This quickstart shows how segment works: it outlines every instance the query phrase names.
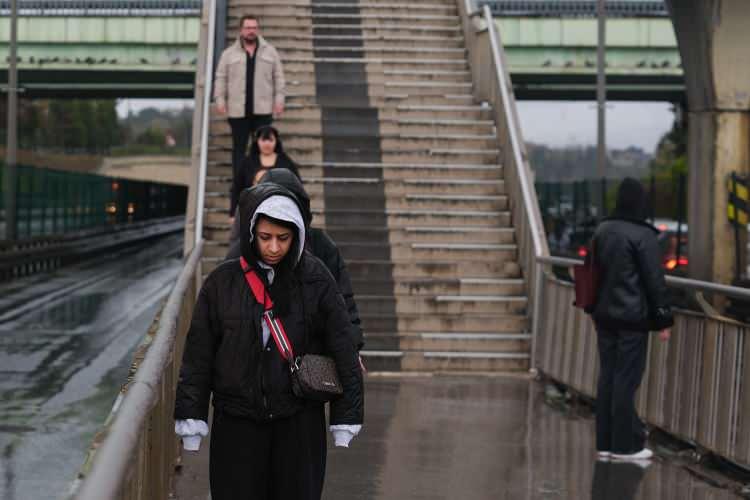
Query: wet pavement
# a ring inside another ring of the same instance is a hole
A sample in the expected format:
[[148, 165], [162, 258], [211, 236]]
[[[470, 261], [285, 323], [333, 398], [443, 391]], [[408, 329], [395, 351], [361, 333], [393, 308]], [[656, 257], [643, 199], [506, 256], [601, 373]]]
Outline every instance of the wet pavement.
[[[366, 419], [364, 429], [348, 449], [329, 449], [324, 500], [583, 500], [727, 500], [740, 498], [729, 491], [711, 485], [670, 459], [658, 458], [645, 466], [623, 463], [599, 462], [595, 460], [593, 419], [570, 411], [562, 411], [545, 403], [544, 386], [521, 376], [471, 377], [439, 376], [426, 377], [404, 376], [370, 376], [366, 388]], [[177, 482], [177, 500], [204, 500], [207, 496], [207, 444], [199, 454], [184, 454], [183, 470]]]
[[0, 286], [0, 500], [40, 500], [65, 498], [80, 467], [93, 437], [106, 418], [127, 374], [133, 351], [147, 331], [162, 301], [167, 295], [181, 268], [182, 234], [126, 249], [45, 275], [39, 275]]
[[715, 488], [691, 475], [683, 468], [658, 459], [645, 469], [637, 465], [595, 461], [593, 420], [564, 413], [545, 404], [543, 386], [525, 378], [497, 377], [488, 378], [435, 376], [427, 378], [369, 379], [366, 392], [367, 417], [365, 430], [349, 449], [331, 450], [324, 498], [328, 500], [379, 499], [467, 499], [488, 500], [513, 499], [536, 500], [565, 499], [619, 500], [738, 499], [728, 491]]

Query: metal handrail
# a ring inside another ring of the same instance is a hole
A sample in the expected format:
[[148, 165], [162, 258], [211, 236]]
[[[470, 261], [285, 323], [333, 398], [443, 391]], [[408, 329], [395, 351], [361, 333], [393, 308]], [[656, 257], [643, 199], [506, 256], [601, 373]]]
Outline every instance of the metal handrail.
[[203, 214], [205, 202], [205, 188], [207, 171], [211, 97], [213, 82], [214, 51], [216, 23], [216, 0], [209, 0], [209, 19], [206, 56], [207, 60], [205, 67], [201, 127], [201, 144], [198, 185], [197, 188], [197, 199], [195, 237], [196, 244], [202, 240], [203, 226]]
[[504, 107], [504, 111], [508, 124], [508, 129], [517, 171], [521, 184], [523, 201], [527, 215], [534, 247], [534, 252], [536, 256], [546, 255], [545, 247], [542, 243], [542, 235], [544, 235], [541, 222], [541, 217], [533, 217], [538, 211], [538, 204], [532, 193], [535, 193], [533, 183], [529, 178], [521, 152], [521, 145], [519, 141], [520, 130], [515, 118], [515, 110], [510, 108], [510, 95], [509, 84], [505, 77], [506, 72], [502, 61], [500, 39], [489, 7], [486, 4], [483, 8], [483, 15], [488, 27], [494, 64]]
[[110, 500], [118, 498], [124, 486], [141, 435], [144, 431], [150, 410], [160, 399], [160, 385], [175, 349], [175, 343], [178, 332], [178, 321], [184, 300], [194, 301], [194, 297], [185, 297], [188, 287], [195, 284], [195, 276], [204, 247], [201, 240], [192, 251], [175, 285], [161, 314], [157, 332], [117, 411], [110, 430], [94, 457], [90, 473], [84, 478], [76, 500]]
[[[116, 17], [129, 16], [158, 16], [173, 15], [194, 16], [199, 15], [203, 0], [18, 0], [19, 15], [28, 17], [33, 16], [108, 16]], [[0, 15], [5, 15], [9, 12], [10, 6], [9, 0], [0, 0]]]
[[[718, 293], [727, 296], [740, 299], [750, 300], [750, 289], [691, 279], [667, 275], [666, 278], [667, 285], [673, 288], [681, 290], [688, 290], [709, 293]], [[551, 256], [537, 258], [537, 262], [543, 264], [570, 267], [583, 264], [583, 260]]]
[[[596, 0], [569, 0], [564, 2], [557, 0], [482, 0], [481, 4], [490, 6], [493, 14], [504, 17], [596, 17]], [[668, 11], [665, 2], [652, 0], [638, 1], [608, 0], [605, 5], [607, 17], [668, 17]]]

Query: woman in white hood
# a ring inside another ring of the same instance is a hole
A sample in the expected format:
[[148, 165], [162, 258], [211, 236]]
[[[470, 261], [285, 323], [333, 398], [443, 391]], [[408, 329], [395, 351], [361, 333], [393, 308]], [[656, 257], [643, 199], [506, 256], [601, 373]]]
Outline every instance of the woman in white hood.
[[296, 355], [323, 354], [334, 359], [344, 395], [331, 403], [330, 420], [335, 445], [346, 447], [361, 428], [363, 417], [363, 383], [356, 350], [351, 340], [352, 328], [344, 302], [331, 275], [321, 262], [304, 251], [305, 226], [298, 201], [291, 192], [276, 184], [262, 184], [241, 193], [240, 207], [242, 259], [227, 261], [218, 267], [206, 278], [196, 305], [186, 343], [175, 405], [176, 432], [181, 435], [186, 449], [199, 449], [201, 436], [207, 435], [208, 403], [213, 396], [214, 413], [211, 433], [210, 478], [212, 500], [319, 500], [322, 493], [326, 460], [326, 441], [324, 403], [294, 396], [292, 388], [289, 363], [283, 358], [262, 318], [265, 308], [256, 298], [247, 282], [243, 265], [260, 278], [273, 305], [274, 316], [280, 319]]

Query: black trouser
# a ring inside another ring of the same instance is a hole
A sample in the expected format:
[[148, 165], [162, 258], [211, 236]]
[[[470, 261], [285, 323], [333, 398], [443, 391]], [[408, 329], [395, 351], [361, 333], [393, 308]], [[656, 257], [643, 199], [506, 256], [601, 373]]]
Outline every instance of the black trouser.
[[251, 115], [253, 116], [242, 118], [228, 118], [232, 134], [232, 164], [233, 180], [243, 160], [247, 153], [247, 148], [251, 135], [259, 128], [266, 125], [271, 125], [273, 119], [273, 115]]
[[215, 412], [211, 432], [210, 457], [210, 487], [212, 500], [320, 500], [324, 482], [326, 459], [326, 425], [323, 404], [306, 409], [291, 417], [266, 423], [233, 417], [221, 412]]
[[635, 453], [643, 449], [645, 438], [644, 427], [636, 412], [635, 405], [635, 394], [641, 382], [647, 357], [648, 333], [640, 331], [616, 331], [599, 329], [598, 334], [598, 346], [600, 361], [600, 370], [597, 390], [596, 413], [596, 428], [597, 450], [623, 454]]

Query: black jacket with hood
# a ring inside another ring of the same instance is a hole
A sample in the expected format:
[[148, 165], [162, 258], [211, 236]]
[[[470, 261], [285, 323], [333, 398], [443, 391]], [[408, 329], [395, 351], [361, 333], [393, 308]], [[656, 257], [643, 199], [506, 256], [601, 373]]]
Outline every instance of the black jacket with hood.
[[[310, 207], [310, 199], [297, 175], [290, 170], [281, 168], [277, 168], [268, 171], [259, 183], [273, 183], [283, 186], [293, 193], [301, 203], [302, 215], [305, 221], [307, 238], [306, 247], [313, 255], [322, 261], [333, 276], [346, 303], [350, 320], [354, 327], [352, 330], [354, 343], [358, 351], [364, 347], [364, 338], [358, 308], [356, 304], [349, 274], [344, 260], [337, 246], [327, 234], [321, 228], [311, 228], [312, 214]], [[225, 260], [238, 259], [241, 253], [240, 240], [231, 243]]]
[[[254, 178], [260, 168], [258, 157], [251, 153], [251, 155], [245, 157], [242, 162], [240, 167], [234, 176], [230, 194], [230, 208], [229, 213], [230, 217], [234, 217], [238, 205], [239, 197], [242, 191], [247, 188], [252, 187]], [[292, 171], [299, 175], [297, 166], [291, 158], [282, 150], [277, 151], [276, 164], [272, 167], [268, 167], [269, 171], [280, 168], [287, 169]]]
[[[257, 303], [246, 281], [239, 260], [231, 260], [219, 265], [205, 280], [196, 303], [186, 342], [177, 390], [174, 418], [207, 420], [209, 399], [213, 394], [213, 404], [217, 411], [262, 422], [290, 416], [310, 405], [321, 404], [297, 398], [292, 392], [289, 365], [281, 356], [271, 338], [263, 348], [261, 320], [264, 308]], [[321, 353], [334, 358], [344, 391], [343, 396], [331, 405], [330, 424], [361, 424], [363, 419], [363, 381], [356, 351], [351, 341], [352, 329], [343, 300], [330, 274], [321, 262], [304, 250], [299, 258], [299, 237], [286, 256], [292, 258], [289, 278], [285, 283], [285, 311], [275, 307], [296, 354]], [[242, 255], [266, 283], [267, 289], [278, 306], [273, 287], [268, 287], [265, 271], [260, 268], [250, 237], [250, 220], [261, 203], [273, 195], [285, 196], [300, 204], [289, 190], [274, 184], [264, 184], [243, 192], [240, 201], [240, 216], [243, 223], [241, 227]], [[278, 272], [273, 285], [280, 281]]]
[[659, 330], [672, 326], [673, 320], [668, 301], [668, 292], [662, 267], [662, 254], [657, 240], [658, 230], [645, 221], [645, 210], [648, 205], [642, 185], [634, 179], [625, 179], [619, 188], [616, 208], [613, 216], [603, 220], [595, 232], [592, 244], [593, 257], [599, 270], [599, 286], [592, 318], [600, 329], [635, 331]]

